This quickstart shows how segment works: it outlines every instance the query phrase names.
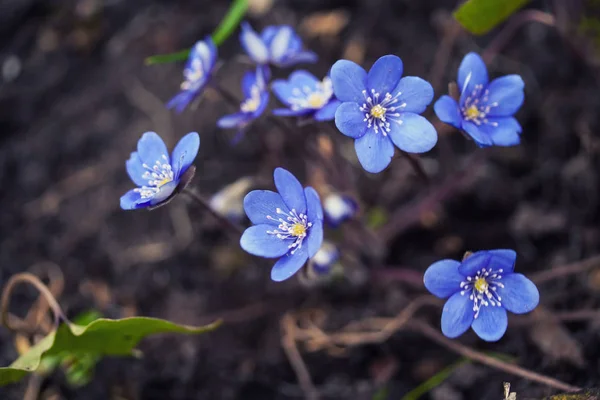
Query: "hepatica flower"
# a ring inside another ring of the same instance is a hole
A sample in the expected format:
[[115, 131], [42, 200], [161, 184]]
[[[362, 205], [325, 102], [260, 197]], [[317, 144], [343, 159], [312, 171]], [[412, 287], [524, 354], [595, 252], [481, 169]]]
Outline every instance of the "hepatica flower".
[[518, 315], [532, 311], [539, 304], [539, 293], [534, 283], [523, 275], [513, 271], [517, 253], [512, 250], [491, 250], [475, 252], [461, 262], [447, 259], [439, 261], [431, 265], [424, 274], [424, 282], [427, 289], [437, 297], [448, 299], [443, 308], [441, 323], [442, 331], [446, 337], [455, 338], [462, 335], [470, 326], [481, 339], [488, 341], [497, 341], [503, 336], [507, 328], [507, 310]]
[[318, 275], [325, 275], [329, 273], [334, 265], [339, 259], [339, 252], [336, 246], [328, 241], [324, 241], [320, 249], [309, 262], [312, 271]]
[[183, 72], [185, 80], [181, 85], [181, 91], [167, 103], [167, 108], [175, 108], [177, 112], [182, 112], [188, 104], [200, 94], [208, 82], [210, 78], [217, 59], [217, 49], [210, 37], [208, 37], [203, 41], [197, 42], [191, 50], [189, 57]]
[[266, 190], [256, 190], [247, 194], [244, 200], [244, 206], [247, 216], [254, 225], [248, 228], [243, 234], [240, 241], [241, 247], [251, 254], [267, 258], [279, 258], [272, 269], [270, 278], [275, 281], [282, 281], [287, 279], [297, 272], [306, 262], [310, 258], [314, 256], [320, 248], [323, 240], [323, 213], [318, 193], [311, 187], [303, 188], [298, 180], [289, 172], [282, 168], [277, 168], [274, 173], [274, 180], [278, 193]]
[[380, 172], [388, 166], [394, 153], [394, 145], [405, 152], [418, 153], [429, 151], [437, 143], [437, 134], [432, 124], [419, 114], [423, 112], [433, 99], [433, 87], [421, 78], [409, 76], [402, 78], [403, 64], [400, 58], [392, 55], [387, 55], [378, 59], [368, 73], [360, 66], [350, 61], [340, 60], [333, 65], [331, 72], [334, 94], [342, 103], [338, 108], [335, 115], [336, 126], [345, 135], [355, 139], [355, 148], [359, 161], [366, 171], [374, 173]]
[[480, 56], [474, 53], [468, 53], [462, 61], [458, 73], [458, 86], [461, 92], [459, 102], [447, 95], [442, 96], [434, 105], [434, 110], [440, 120], [465, 132], [476, 142], [479, 147], [498, 146], [512, 146], [520, 143], [521, 126], [513, 116], [523, 104], [524, 98], [524, 83], [520, 75], [507, 75], [488, 82], [488, 73], [485, 65]]
[[318, 121], [326, 121], [334, 119], [336, 109], [341, 103], [335, 97], [333, 93], [333, 86], [330, 78], [326, 77], [321, 81], [308, 72], [299, 70], [292, 73], [287, 80], [277, 80], [272, 83], [272, 89], [281, 102], [286, 105], [289, 109], [277, 109], [272, 112], [276, 115], [283, 116], [311, 116]]
[[245, 21], [241, 26], [242, 28], [240, 40], [246, 52], [255, 63], [259, 65], [265, 65], [272, 64], [279, 67], [287, 67], [301, 63], [313, 63], [317, 61], [318, 57], [314, 52], [303, 50], [302, 40], [292, 28], [286, 25], [278, 26], [269, 26], [264, 29], [260, 35]]
[[127, 171], [131, 179], [138, 187], [129, 191], [121, 197], [120, 202], [121, 208], [125, 210], [153, 207], [157, 206], [170, 199], [180, 184], [195, 158], [198, 152], [200, 144], [200, 138], [197, 132], [188, 133], [178, 142], [170, 157], [165, 144], [158, 134], [154, 132], [145, 132], [138, 142], [137, 151], [132, 153], [126, 164]]
[[265, 72], [262, 68], [257, 68], [255, 72], [247, 72], [242, 79], [242, 90], [246, 99], [241, 103], [239, 112], [225, 116], [217, 121], [217, 125], [222, 128], [237, 128], [241, 130], [245, 128], [248, 124], [261, 115], [264, 111], [268, 104], [269, 98], [266, 81]]
[[323, 204], [325, 220], [330, 226], [335, 228], [345, 221], [353, 217], [358, 210], [358, 206], [356, 202], [352, 197], [334, 192], [327, 195], [324, 199]]

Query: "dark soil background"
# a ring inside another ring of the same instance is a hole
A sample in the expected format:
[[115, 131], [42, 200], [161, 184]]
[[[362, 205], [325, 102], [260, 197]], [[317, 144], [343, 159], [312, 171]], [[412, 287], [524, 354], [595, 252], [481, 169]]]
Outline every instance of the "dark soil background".
[[[490, 65], [490, 76], [519, 72], [526, 80], [526, 103], [518, 115], [524, 130], [520, 147], [480, 150], [456, 132], [442, 135], [438, 147], [421, 158], [433, 182], [426, 188], [403, 158], [395, 159], [385, 173], [370, 176], [354, 164], [346, 178], [357, 185], [364, 215], [376, 204], [391, 213], [403, 208], [412, 220], [389, 237], [376, 258], [359, 251], [347, 278], [333, 285], [305, 288], [295, 278], [279, 285], [269, 281], [270, 264], [243, 254], [236, 243], [196, 206], [180, 198], [153, 212], [124, 212], [119, 207], [119, 196], [131, 187], [123, 164], [144, 130], [158, 131], [171, 148], [185, 132], [199, 131], [202, 142], [193, 186], [208, 196], [241, 176], [255, 175], [263, 188], [271, 188], [273, 167], [285, 166], [308, 183], [315, 181], [314, 133], [327, 134], [353, 163], [351, 140], [317, 125], [285, 133], [264, 118], [237, 147], [228, 145], [232, 134], [215, 128], [216, 118], [234, 110], [210, 91], [196, 108], [176, 116], [163, 105], [179, 88], [182, 63], [145, 67], [144, 57], [183, 49], [211, 32], [226, 12], [229, 1], [117, 0], [3, 0], [0, 4], [0, 185], [0, 282], [47, 260], [59, 265], [65, 276], [65, 289], [59, 301], [70, 317], [93, 306], [113, 318], [134, 315], [160, 317], [187, 324], [201, 324], [223, 315], [226, 324], [206, 337], [162, 336], [143, 341], [143, 359], [105, 359], [97, 366], [94, 382], [80, 389], [70, 389], [59, 372], [44, 382], [42, 399], [298, 399], [304, 396], [280, 343], [280, 318], [286, 310], [314, 307], [328, 310], [333, 330], [357, 318], [394, 315], [423, 290], [418, 277], [433, 260], [460, 257], [465, 250], [513, 247], [519, 253], [517, 271], [531, 273], [596, 255], [600, 249], [599, 177], [600, 75], [587, 52], [555, 29], [534, 22], [523, 25]], [[321, 76], [340, 57], [351, 57], [367, 67], [381, 55], [392, 53], [404, 59], [405, 73], [433, 80], [437, 97], [444, 93], [464, 53], [483, 50], [499, 30], [478, 39], [462, 33], [454, 42], [447, 65], [438, 65], [455, 0], [281, 0], [265, 14], [248, 18], [258, 28], [274, 23], [300, 25], [319, 11], [345, 12], [350, 21], [337, 33], [316, 37], [310, 27], [301, 31], [308, 47], [320, 54], [320, 63], [306, 68]], [[371, 399], [383, 386], [395, 400], [459, 357], [415, 333], [399, 332], [383, 344], [354, 347], [342, 358], [322, 352], [302, 353], [322, 399]], [[598, 386], [600, 379], [600, 340], [597, 320], [565, 323], [559, 340], [543, 348], [544, 335], [534, 325], [510, 322], [507, 334], [499, 343], [485, 344], [469, 332], [459, 340], [475, 348], [512, 355], [524, 367], [582, 387]], [[485, 367], [466, 365], [425, 399], [501, 399], [503, 381], [510, 381], [520, 398], [546, 396], [552, 390]], [[542, 305], [549, 311], [571, 311], [596, 308], [600, 299], [600, 270], [541, 285]], [[443, 207], [415, 211], [413, 203], [437, 188], [478, 151], [484, 156], [468, 168], [469, 176], [444, 196]], [[216, 76], [233, 92], [239, 94], [239, 79], [247, 66], [239, 62], [237, 33], [218, 50], [225, 63]], [[7, 365], [18, 356], [10, 332], [0, 328], [0, 365]], [[13, 299], [11, 311], [23, 316], [37, 293], [21, 288]], [[22, 398], [28, 380], [0, 391], [1, 400]], [[562, 2], [536, 1], [530, 7], [553, 13]], [[569, 346], [582, 353], [581, 361], [555, 352]], [[429, 309], [421, 314], [439, 327], [439, 310]], [[413, 272], [417, 279], [398, 279], [398, 270]], [[349, 223], [342, 231], [357, 234]]]

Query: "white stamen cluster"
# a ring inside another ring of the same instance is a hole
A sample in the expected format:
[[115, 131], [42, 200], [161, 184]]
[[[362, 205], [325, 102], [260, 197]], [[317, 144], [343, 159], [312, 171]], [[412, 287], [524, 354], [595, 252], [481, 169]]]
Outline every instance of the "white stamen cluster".
[[483, 268], [475, 274], [477, 275], [467, 277], [466, 280], [460, 283], [461, 295], [469, 295], [469, 299], [473, 301], [473, 310], [475, 313], [474, 318], [478, 317], [481, 307], [486, 306], [501, 306], [501, 298], [497, 291], [498, 288], [504, 288], [504, 284], [499, 281], [502, 279], [503, 268], [495, 271], [491, 268], [487, 269]]
[[480, 84], [475, 86], [471, 93], [467, 96], [461, 109], [464, 120], [471, 121], [477, 125], [486, 124], [490, 123], [493, 127], [499, 125], [495, 122], [491, 122], [486, 118], [492, 108], [498, 106], [498, 102], [488, 103], [489, 99], [489, 90], [487, 89], [483, 90], [483, 85]]
[[322, 82], [318, 82], [314, 88], [304, 85], [302, 88], [298, 87], [292, 89], [292, 96], [287, 99], [287, 100], [290, 105], [291, 110], [296, 111], [306, 109], [313, 109], [318, 110], [327, 104], [333, 95], [333, 87], [331, 79], [329, 77], [325, 77]]
[[403, 93], [399, 92], [394, 96], [387, 92], [381, 101], [380, 98], [380, 94], [373, 89], [372, 88], [370, 97], [365, 89], [362, 92], [366, 102], [360, 107], [360, 111], [365, 112], [364, 122], [367, 122], [368, 129], [372, 127], [377, 134], [380, 130], [385, 137], [391, 131], [390, 127], [392, 121], [398, 124], [402, 124], [402, 122], [399, 118], [401, 114], [397, 111], [407, 106], [406, 103], [396, 105], [399, 101], [398, 97]]
[[148, 184], [133, 190], [139, 193], [142, 199], [153, 198], [159, 191], [162, 186], [173, 181], [174, 179], [174, 173], [166, 155], [162, 155], [161, 159], [157, 160], [153, 166], [151, 167], [144, 163], [142, 165], [146, 171], [142, 174], [142, 178], [147, 181]]
[[184, 75], [185, 81], [180, 84], [181, 90], [190, 90], [196, 85], [203, 79], [205, 75], [202, 62], [200, 58], [193, 59], [188, 67], [184, 69]]
[[250, 97], [243, 102], [241, 104], [240, 108], [242, 112], [250, 113], [255, 111], [259, 108], [261, 101], [261, 93], [260, 89], [257, 85], [253, 85], [250, 90]]
[[288, 247], [288, 248], [292, 249], [291, 254], [294, 254], [302, 245], [304, 239], [307, 235], [309, 229], [312, 225], [312, 223], [308, 221], [307, 215], [300, 213], [299, 215], [294, 208], [288, 214], [278, 207], [275, 212], [283, 217], [275, 218], [267, 214], [267, 219], [280, 222], [277, 229], [267, 231], [268, 234], [275, 235], [280, 239], [285, 240], [294, 240]]

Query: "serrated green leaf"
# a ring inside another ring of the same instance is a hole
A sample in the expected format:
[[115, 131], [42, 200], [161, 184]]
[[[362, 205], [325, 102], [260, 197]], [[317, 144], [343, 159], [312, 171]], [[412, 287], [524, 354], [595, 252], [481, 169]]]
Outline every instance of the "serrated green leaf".
[[98, 319], [85, 326], [70, 324], [61, 324], [58, 329], [44, 338], [14, 362], [8, 367], [0, 368], [0, 386], [18, 381], [28, 373], [36, 371], [40, 365], [43, 356], [52, 356], [67, 352], [72, 354], [111, 355], [117, 356], [132, 355], [139, 341], [148, 335], [166, 333], [199, 334], [208, 332], [218, 327], [219, 321], [212, 324], [200, 327], [195, 327], [180, 325], [161, 319], [142, 317], [133, 317], [118, 320]]
[[511, 15], [530, 1], [528, 0], [468, 0], [459, 7], [453, 14], [456, 20], [467, 30], [475, 35], [483, 35], [505, 20]]
[[[223, 19], [221, 21], [211, 36], [214, 43], [218, 46], [223, 43], [226, 39], [230, 37], [237, 28], [243, 19], [248, 8], [248, 0], [234, 0]], [[191, 49], [186, 49], [174, 53], [151, 56], [145, 59], [145, 64], [150, 65], [166, 63], [187, 60]]]

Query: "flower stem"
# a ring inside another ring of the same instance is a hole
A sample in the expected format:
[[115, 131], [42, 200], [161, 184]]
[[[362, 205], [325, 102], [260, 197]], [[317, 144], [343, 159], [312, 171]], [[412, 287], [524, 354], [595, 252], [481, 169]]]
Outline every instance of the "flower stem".
[[187, 196], [193, 200], [207, 211], [217, 220], [224, 226], [236, 235], [242, 235], [244, 231], [242, 227], [220, 214], [212, 208], [207, 200], [203, 197], [190, 188], [183, 189], [183, 191]]
[[428, 176], [426, 173], [418, 156], [404, 152], [404, 151], [400, 150], [400, 152], [407, 160], [410, 164], [413, 169], [419, 177], [425, 184], [429, 184], [430, 181]]

